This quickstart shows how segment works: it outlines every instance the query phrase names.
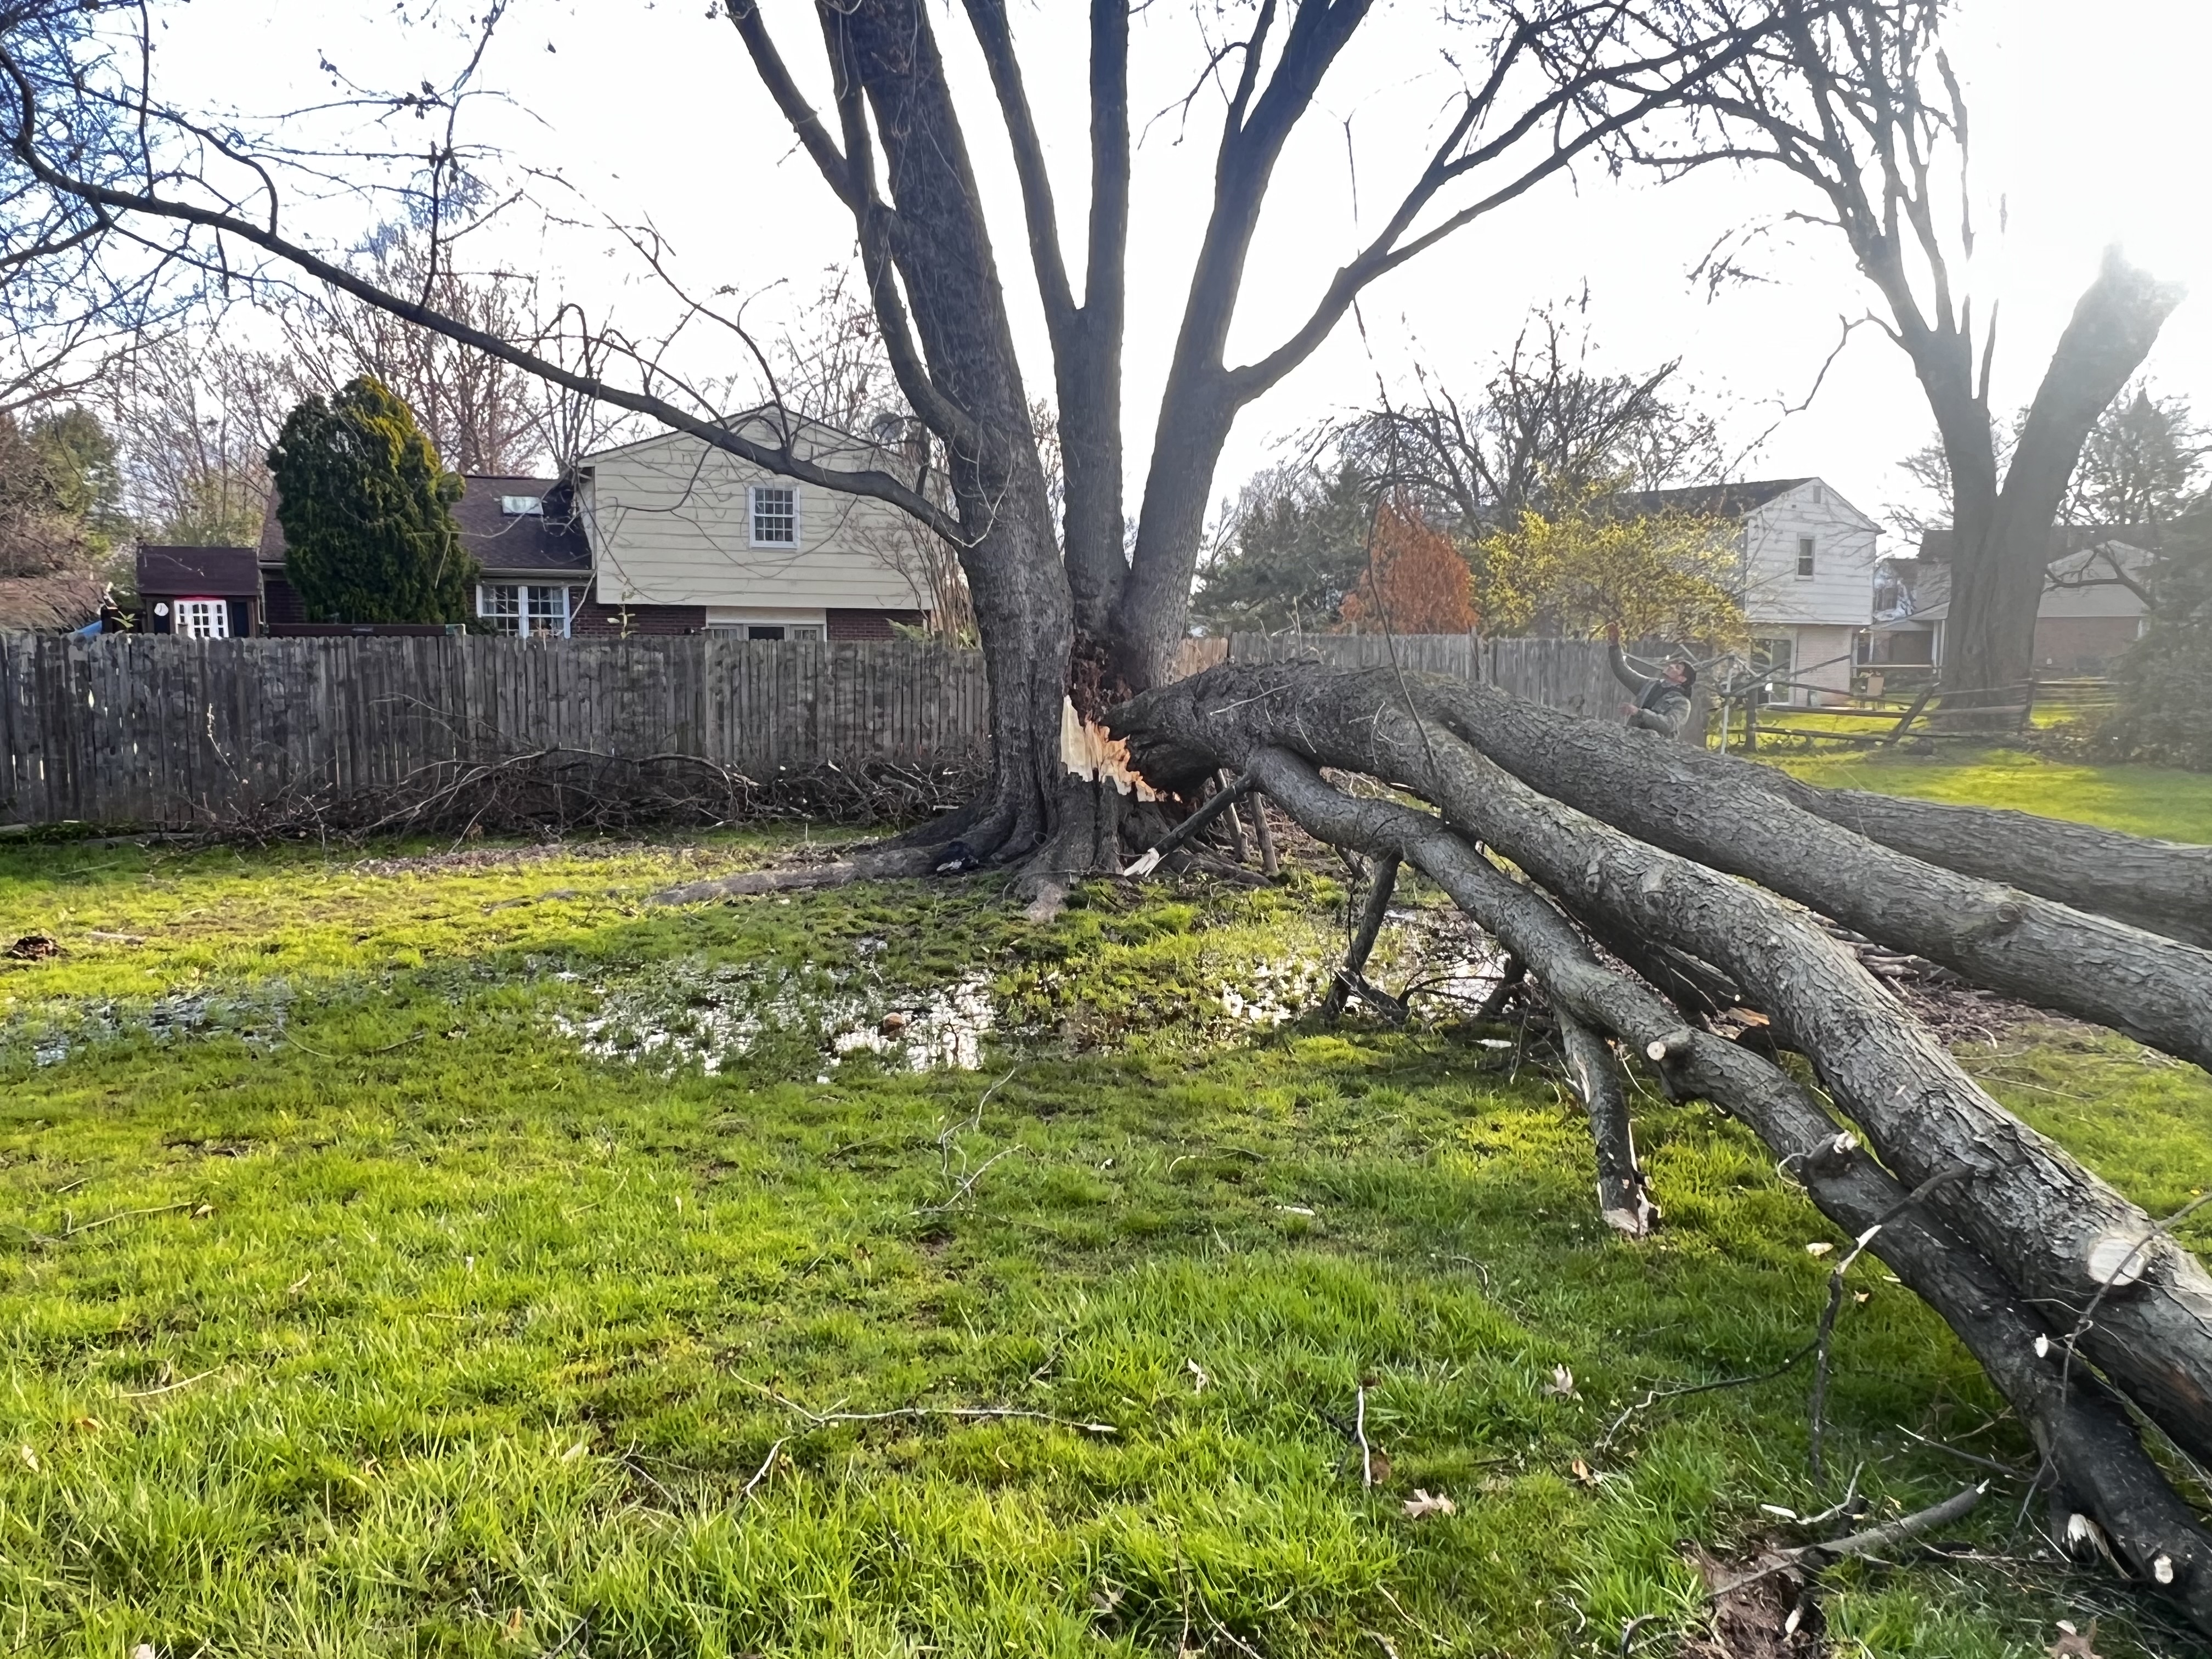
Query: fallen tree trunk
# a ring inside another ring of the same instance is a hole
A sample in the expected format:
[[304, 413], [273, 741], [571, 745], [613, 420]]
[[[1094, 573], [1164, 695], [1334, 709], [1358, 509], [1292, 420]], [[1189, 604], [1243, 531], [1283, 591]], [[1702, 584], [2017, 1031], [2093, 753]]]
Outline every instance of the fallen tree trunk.
[[2212, 848], [2164, 842], [2014, 811], [1943, 804], [1862, 791], [1826, 789], [1729, 756], [1709, 758], [1808, 811], [1912, 857], [1984, 879], [2004, 882], [2077, 909], [2096, 912], [2196, 945], [2212, 946]]
[[[2080, 1345], [2160, 1427], [2199, 1460], [2212, 1460], [2212, 1278], [2193, 1255], [2159, 1234], [2143, 1212], [1993, 1101], [1853, 958], [1802, 913], [1757, 888], [1642, 842], [1522, 784], [1436, 721], [1415, 719], [1392, 680], [1297, 667], [1232, 664], [1146, 694], [1115, 713], [1112, 723], [1149, 779], [1168, 785], [1278, 744], [1318, 763], [1390, 781], [1442, 806], [1454, 827], [1498, 850], [1577, 914], [1607, 930], [1669, 944], [1723, 969], [1802, 1054], [1897, 1176], [1913, 1186], [1957, 1165], [1970, 1172], [1929, 1199], [1930, 1206], [1972, 1239], [2025, 1300], [2085, 1325]], [[2099, 1270], [2117, 1240], [2136, 1246], [2140, 1278], [2108, 1295]], [[1290, 806], [1263, 774], [1258, 786]]]
[[[1945, 1319], [2022, 1419], [2069, 1503], [2094, 1516], [2124, 1562], [2179, 1604], [2199, 1627], [2212, 1632], [2212, 1537], [2143, 1449], [2121, 1402], [2079, 1368], [2069, 1373], [2051, 1332], [1984, 1255], [1925, 1212], [1801, 1087], [1771, 1063], [1711, 1033], [1692, 1030], [1654, 992], [1602, 967], [1569, 920], [1543, 895], [1510, 879], [1443, 822], [1392, 801], [1357, 800], [1327, 785], [1305, 759], [1285, 749], [1239, 746], [1224, 751], [1254, 771], [1262, 788], [1311, 835], [1336, 845], [1412, 863], [1527, 964], [1570, 1019], [1609, 1033], [1651, 1060], [1678, 1096], [1707, 1098], [1747, 1125], [1803, 1183], [1816, 1206], [1848, 1234], [1869, 1237], [1867, 1247]], [[1154, 732], [1175, 729], [1157, 710], [1131, 709]], [[1200, 727], [1205, 742], [1236, 741], [1234, 734]], [[1200, 734], [1182, 731], [1176, 740], [1186, 745]]]
[[[1615, 726], [1576, 718], [1488, 687], [1425, 678], [1413, 689], [1417, 705], [1526, 785], [1655, 845], [1759, 883], [1874, 939], [1951, 968], [1976, 984], [2122, 1032], [2163, 1051], [2212, 1068], [2212, 952], [1899, 852], [1761, 785], [1780, 774]], [[1393, 696], [1397, 682], [1368, 675], [1352, 696]], [[2172, 848], [2172, 853], [2212, 855], [2212, 848]], [[1981, 847], [1974, 835], [1963, 834], [1960, 846]]]

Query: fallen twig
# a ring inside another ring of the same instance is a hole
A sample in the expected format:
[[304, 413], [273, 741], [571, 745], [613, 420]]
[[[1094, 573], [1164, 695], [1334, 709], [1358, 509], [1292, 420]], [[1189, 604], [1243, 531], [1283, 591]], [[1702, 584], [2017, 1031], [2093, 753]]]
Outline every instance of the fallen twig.
[[1360, 1451], [1363, 1486], [1370, 1488], [1376, 1484], [1373, 1468], [1373, 1455], [1366, 1431], [1367, 1395], [1368, 1383], [1363, 1377], [1357, 1385], [1355, 1407], [1354, 1437]]
[[787, 1440], [787, 1437], [779, 1438], [772, 1443], [760, 1466], [741, 1489], [737, 1500], [740, 1504], [746, 1501], [768, 1477]]
[[1007, 1147], [994, 1154], [963, 1179], [951, 1195], [941, 1203], [920, 1206], [908, 1212], [909, 1218], [947, 1213], [965, 1200], [981, 1177], [988, 1170], [1004, 1158], [1024, 1152], [1024, 1148], [1018, 1145]]
[[287, 1030], [280, 1028], [279, 1035], [290, 1045], [312, 1056], [335, 1062], [382, 1054], [422, 1040], [428, 1035], [427, 1031], [418, 1030], [394, 1042], [377, 1048], [344, 1054], [330, 1054], [301, 1042]]
[[131, 1391], [121, 1391], [123, 1399], [144, 1399], [165, 1395], [182, 1389], [217, 1373], [226, 1368], [219, 1366], [194, 1376], [144, 1390]]
[[1624, 1409], [1595, 1445], [1594, 1452], [1601, 1453], [1607, 1449], [1621, 1427], [1634, 1415], [1663, 1401], [1753, 1384], [1779, 1376], [1814, 1352], [1818, 1339], [1798, 1350], [1773, 1369], [1756, 1374], [1661, 1390], [1650, 1390], [1643, 1400]]
[[1935, 1440], [1909, 1429], [1903, 1429], [1902, 1432], [1913, 1440], [1930, 1449], [1993, 1471], [2013, 1480], [2027, 1479], [2032, 1472]]
[[1896, 1218], [1941, 1188], [1972, 1173], [1966, 1164], [1955, 1164], [1925, 1180], [1859, 1234], [1850, 1249], [1838, 1261], [1830, 1276], [1827, 1299], [1818, 1326], [1814, 1384], [1809, 1400], [1808, 1471], [1816, 1480], [1821, 1478], [1825, 1403], [1829, 1378], [1832, 1335], [1844, 1292], [1846, 1273], [1882, 1229]]
[[1718, 1601], [1775, 1574], [1802, 1566], [1816, 1571], [1838, 1560], [1874, 1555], [1893, 1545], [1960, 1518], [1975, 1507], [1987, 1490], [1987, 1481], [1964, 1489], [1936, 1505], [1842, 1539], [1783, 1551], [1771, 1565], [1708, 1591], [1706, 1601]]

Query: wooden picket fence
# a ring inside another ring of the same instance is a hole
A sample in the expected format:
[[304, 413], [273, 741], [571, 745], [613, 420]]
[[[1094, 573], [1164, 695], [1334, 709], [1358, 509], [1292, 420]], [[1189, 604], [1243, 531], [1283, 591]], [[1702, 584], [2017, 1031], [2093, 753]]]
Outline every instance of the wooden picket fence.
[[439, 780], [539, 753], [599, 757], [632, 763], [678, 757], [761, 781], [784, 772], [885, 762], [923, 769], [975, 763], [988, 732], [988, 697], [980, 655], [917, 642], [769, 642], [699, 636], [537, 641], [481, 636], [193, 640], [167, 636], [57, 637], [0, 635], [0, 822], [210, 825], [248, 822], [293, 801], [348, 802], [419, 791]]
[[[1612, 676], [1603, 641], [1563, 638], [1485, 639], [1471, 635], [1394, 636], [1382, 635], [1239, 634], [1231, 637], [1229, 656], [1249, 661], [1316, 661], [1339, 666], [1394, 667], [1410, 672], [1444, 675], [1492, 685], [1552, 708], [1594, 718], [1612, 718], [1628, 694]], [[1664, 642], [1650, 641], [1629, 647], [1632, 655], [1645, 660], [1662, 660], [1673, 648]], [[1702, 708], [1694, 710], [1690, 730], [1703, 731]]]
[[[266, 823], [302, 806], [361, 823], [360, 803], [427, 795], [543, 757], [569, 768], [600, 761], [597, 788], [628, 788], [655, 763], [712, 775], [724, 799], [782, 777], [887, 766], [939, 775], [981, 764], [991, 728], [981, 655], [919, 641], [764, 642], [714, 635], [554, 641], [463, 636], [198, 640], [128, 635], [84, 637], [0, 634], [0, 823], [88, 823], [189, 829]], [[1488, 681], [1565, 710], [1607, 715], [1622, 696], [1607, 672], [1603, 647], [1578, 641], [1243, 635], [1190, 642], [1184, 667], [1193, 672], [1224, 658], [1379, 664]]]

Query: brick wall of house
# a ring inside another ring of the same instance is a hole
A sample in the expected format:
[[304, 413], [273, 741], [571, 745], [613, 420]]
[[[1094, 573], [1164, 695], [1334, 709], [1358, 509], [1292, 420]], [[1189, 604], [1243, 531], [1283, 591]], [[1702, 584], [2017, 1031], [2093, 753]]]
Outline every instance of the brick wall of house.
[[830, 609], [825, 611], [826, 635], [830, 641], [888, 640], [896, 637], [893, 623], [917, 627], [923, 622], [923, 613], [918, 611], [890, 611], [842, 609]]
[[304, 623], [309, 620], [303, 603], [295, 586], [283, 575], [271, 574], [266, 566], [262, 568], [265, 620], [271, 624]]
[[2114, 661], [2137, 636], [2139, 619], [2132, 617], [2039, 617], [2035, 629], [2034, 654], [2038, 672], [2062, 675], [2099, 675], [2108, 672]]
[[625, 607], [603, 605], [586, 592], [580, 597], [572, 589], [571, 636], [580, 637], [632, 635], [678, 635], [702, 632], [706, 626], [706, 611], [703, 606], [635, 605]]

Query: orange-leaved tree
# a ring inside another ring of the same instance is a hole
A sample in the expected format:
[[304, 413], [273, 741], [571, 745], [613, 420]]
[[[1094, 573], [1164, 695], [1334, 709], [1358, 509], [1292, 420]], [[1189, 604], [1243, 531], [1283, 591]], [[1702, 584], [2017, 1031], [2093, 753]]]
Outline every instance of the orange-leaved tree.
[[1477, 625], [1478, 617], [1472, 601], [1472, 575], [1468, 564], [1448, 534], [1429, 524], [1415, 505], [1387, 499], [1377, 509], [1370, 540], [1368, 568], [1339, 608], [1341, 618], [1355, 630], [1416, 634], [1468, 632]]

